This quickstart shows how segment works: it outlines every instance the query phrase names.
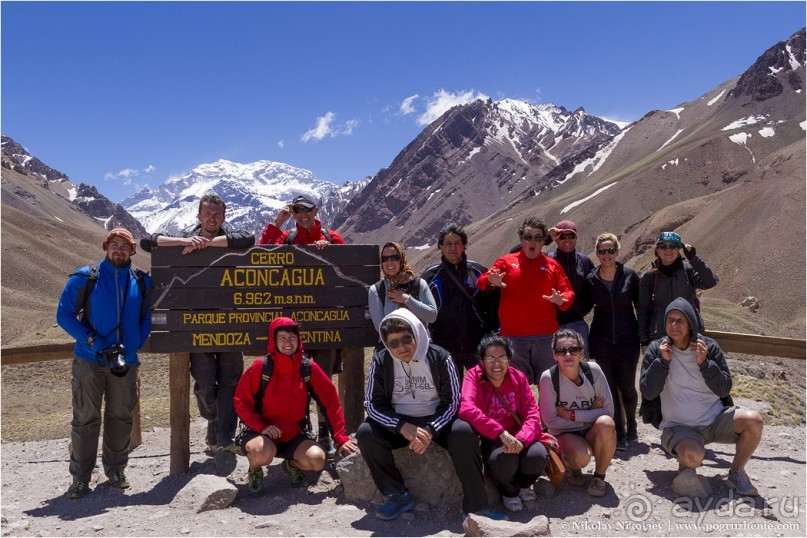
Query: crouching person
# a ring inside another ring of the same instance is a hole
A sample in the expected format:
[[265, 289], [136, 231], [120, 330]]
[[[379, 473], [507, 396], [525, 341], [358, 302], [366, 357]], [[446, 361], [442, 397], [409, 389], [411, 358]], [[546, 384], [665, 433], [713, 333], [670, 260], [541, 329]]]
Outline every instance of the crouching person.
[[513, 353], [508, 339], [492, 333], [482, 338], [478, 349], [479, 364], [466, 372], [463, 385], [459, 416], [468, 422], [480, 436], [483, 459], [502, 496], [505, 509], [516, 513], [524, 509], [523, 501], [535, 501], [536, 495], [530, 487], [546, 469], [548, 456], [544, 442], [558, 446], [555, 437], [542, 431], [539, 408], [525, 374], [509, 366]]
[[[237, 414], [249, 429], [240, 442], [249, 463], [248, 488], [250, 495], [257, 496], [262, 492], [264, 475], [262, 467], [269, 464], [276, 457], [283, 459], [283, 469], [289, 474], [293, 485], [301, 483], [304, 477], [301, 471], [318, 471], [324, 467], [326, 455], [322, 448], [301, 428], [308, 415], [309, 395], [324, 409], [334, 430], [333, 435], [339, 446], [339, 453], [345, 455], [356, 451], [357, 445], [346, 433], [345, 422], [336, 390], [331, 380], [318, 365], [304, 356], [299, 327], [291, 318], [281, 317], [272, 321], [269, 327], [268, 355], [263, 359], [256, 360], [244, 373], [237, 386], [234, 399]], [[271, 362], [270, 371], [266, 371], [264, 360]], [[261, 393], [262, 378], [267, 380]]]
[[541, 416], [550, 433], [557, 437], [568, 468], [567, 482], [574, 486], [584, 486], [588, 480], [582, 471], [594, 456], [595, 469], [586, 491], [592, 497], [603, 497], [606, 492], [606, 473], [616, 449], [616, 430], [613, 418], [614, 408], [611, 392], [603, 372], [596, 363], [581, 362], [584, 347], [581, 335], [572, 329], [562, 329], [554, 334], [552, 345], [554, 358], [557, 364], [543, 373], [540, 380], [539, 395]]
[[671, 302], [665, 312], [666, 337], [653, 341], [648, 347], [643, 358], [640, 382], [642, 396], [647, 400], [658, 400], [657, 413], [647, 419], [661, 430], [661, 446], [670, 454], [678, 458], [680, 473], [693, 473], [701, 464], [705, 455], [705, 445], [713, 442], [737, 445], [728, 476], [728, 486], [741, 495], [754, 496], [759, 494], [744, 469], [761, 440], [763, 421], [759, 412], [735, 407], [729, 396], [732, 385], [732, 378], [721, 349], [713, 339], [697, 333], [698, 318], [693, 307], [686, 299], [678, 298]]
[[359, 428], [356, 436], [361, 454], [368, 466], [374, 482], [387, 502], [375, 513], [378, 519], [391, 520], [414, 507], [414, 499], [407, 490], [402, 476], [395, 463], [392, 451], [406, 446], [417, 454], [423, 455], [431, 443], [435, 442], [448, 450], [463, 491], [462, 509], [466, 513], [478, 513], [490, 517], [498, 515], [489, 511], [482, 475], [482, 462], [476, 434], [467, 422], [456, 418], [460, 400], [459, 384], [452, 358], [445, 349], [430, 343], [426, 328], [416, 316], [406, 309], [397, 309], [382, 320], [379, 331], [385, 348], [376, 352], [371, 363], [365, 399], [367, 419]]

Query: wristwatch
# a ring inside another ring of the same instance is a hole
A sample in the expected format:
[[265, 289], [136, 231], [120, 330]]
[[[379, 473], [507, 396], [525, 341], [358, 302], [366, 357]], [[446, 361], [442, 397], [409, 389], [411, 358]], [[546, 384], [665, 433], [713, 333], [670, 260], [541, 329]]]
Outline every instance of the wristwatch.
[[576, 422], [576, 418], [575, 411], [571, 411], [570, 415], [570, 419], [572, 422]]
[[89, 347], [92, 348], [94, 341], [94, 336], [93, 334], [89, 334], [86, 338], [85, 340], [85, 344]]

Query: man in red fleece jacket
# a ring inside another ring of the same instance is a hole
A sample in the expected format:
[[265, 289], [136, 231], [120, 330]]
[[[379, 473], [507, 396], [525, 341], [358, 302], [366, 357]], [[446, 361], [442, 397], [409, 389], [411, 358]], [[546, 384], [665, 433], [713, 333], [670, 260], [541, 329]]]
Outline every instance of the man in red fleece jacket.
[[547, 236], [547, 226], [538, 218], [530, 217], [523, 221], [518, 231], [521, 247], [519, 251], [499, 257], [489, 270], [480, 276], [477, 283], [479, 289], [491, 292], [496, 288], [501, 288], [501, 298], [498, 312], [501, 325], [501, 334], [510, 338], [514, 353], [511, 363], [526, 375], [531, 384], [537, 384], [543, 371], [555, 364], [551, 346], [553, 334], [558, 330], [557, 310], [568, 311], [574, 299], [574, 293], [563, 269], [558, 262], [544, 255], [541, 250]]

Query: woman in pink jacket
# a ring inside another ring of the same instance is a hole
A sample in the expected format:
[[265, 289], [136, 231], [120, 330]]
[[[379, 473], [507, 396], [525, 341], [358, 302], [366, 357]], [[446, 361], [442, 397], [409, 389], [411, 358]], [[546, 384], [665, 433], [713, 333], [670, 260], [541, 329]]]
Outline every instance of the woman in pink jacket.
[[482, 339], [479, 346], [479, 364], [468, 371], [465, 376], [462, 391], [459, 418], [469, 422], [480, 437], [482, 457], [502, 496], [504, 506], [508, 511], [517, 512], [523, 510], [523, 501], [534, 501], [537, 495], [529, 488], [545, 471], [548, 455], [542, 441], [557, 446], [557, 439], [542, 431], [539, 408], [525, 375], [517, 369], [508, 367], [513, 353], [508, 339], [494, 334], [489, 334]]

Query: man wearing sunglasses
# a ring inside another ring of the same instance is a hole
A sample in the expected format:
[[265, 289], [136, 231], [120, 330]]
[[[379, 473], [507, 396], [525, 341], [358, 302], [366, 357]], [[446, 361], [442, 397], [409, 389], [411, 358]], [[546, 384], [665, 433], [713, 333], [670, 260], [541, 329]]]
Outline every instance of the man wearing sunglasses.
[[498, 312], [501, 325], [501, 335], [510, 338], [513, 349], [512, 365], [524, 373], [532, 384], [537, 384], [543, 371], [555, 364], [551, 346], [553, 334], [558, 330], [557, 310], [568, 311], [574, 300], [575, 294], [560, 264], [542, 253], [542, 248], [548, 235], [546, 226], [540, 219], [529, 217], [523, 221], [518, 231], [521, 245], [521, 250], [500, 257], [489, 270], [481, 275], [477, 282], [478, 288], [490, 293], [499, 287], [501, 296]]
[[460, 400], [460, 388], [452, 358], [446, 350], [429, 342], [428, 330], [413, 313], [405, 309], [396, 309], [381, 321], [380, 332], [385, 348], [374, 354], [370, 367], [364, 405], [367, 412], [367, 418], [358, 429], [356, 437], [361, 454], [367, 464], [376, 487], [385, 499], [385, 504], [374, 514], [378, 519], [391, 520], [412, 509], [415, 503], [395, 462], [392, 451], [405, 447], [422, 456], [433, 441], [448, 450], [463, 490], [463, 512], [468, 513], [482, 513], [489, 510], [482, 474], [482, 462], [476, 434], [468, 423], [457, 418]]
[[[315, 202], [309, 197], [305, 195], [299, 195], [280, 210], [273, 222], [269, 222], [263, 231], [258, 244], [263, 245], [272, 244], [283, 245], [314, 245], [321, 250], [330, 244], [343, 245], [345, 241], [340, 234], [331, 229], [323, 228], [322, 222], [316, 218], [318, 208]], [[308, 352], [314, 362], [330, 377], [341, 372], [342, 368], [341, 350], [312, 350]], [[328, 457], [333, 458], [336, 453], [336, 446], [330, 433], [331, 429], [327, 424], [327, 418], [318, 411], [318, 441], [323, 447]], [[295, 221], [295, 226], [289, 230], [280, 230], [292, 215]]]
[[594, 265], [590, 258], [581, 252], [576, 251], [577, 235], [576, 223], [569, 220], [562, 220], [549, 230], [549, 234], [557, 246], [556, 250], [546, 255], [551, 258], [556, 260], [562, 267], [574, 291], [574, 300], [568, 310], [558, 310], [557, 315], [560, 328], [568, 328], [577, 331], [583, 338], [585, 357], [590, 358], [589, 345], [589, 329], [584, 318], [593, 308], [593, 299], [586, 285], [586, 276], [594, 269]]

